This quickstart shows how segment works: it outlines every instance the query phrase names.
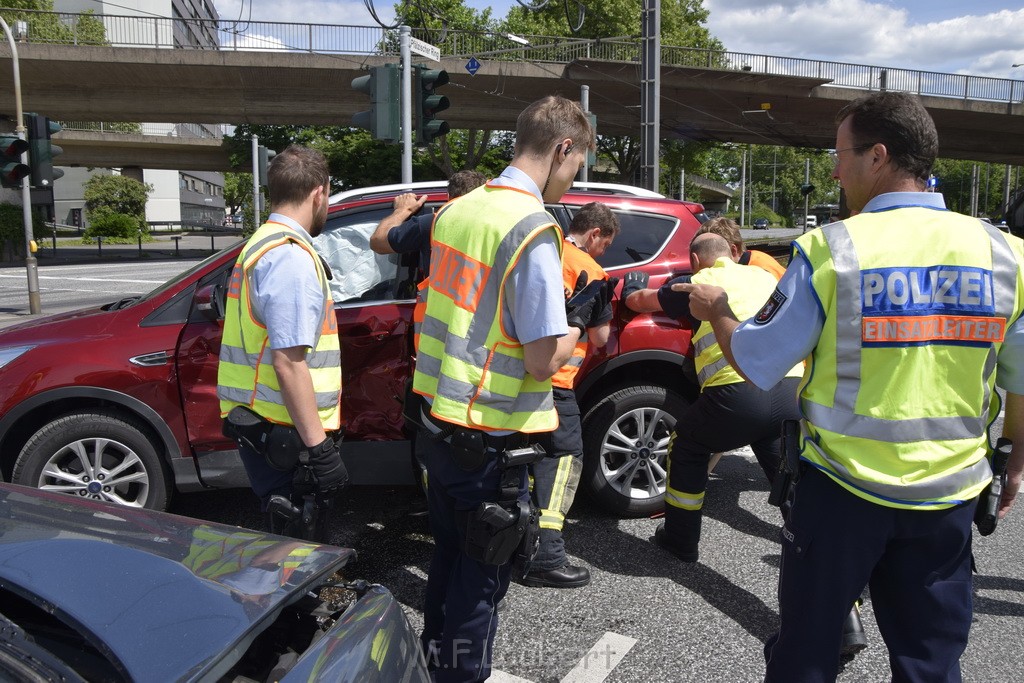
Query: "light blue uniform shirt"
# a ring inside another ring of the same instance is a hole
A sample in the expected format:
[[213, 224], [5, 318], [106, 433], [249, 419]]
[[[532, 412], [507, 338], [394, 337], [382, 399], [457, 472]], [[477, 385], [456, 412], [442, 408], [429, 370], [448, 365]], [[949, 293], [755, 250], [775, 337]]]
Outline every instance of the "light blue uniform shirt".
[[[300, 246], [290, 243], [272, 249], [259, 259], [254, 267], [250, 290], [253, 308], [258, 318], [267, 327], [270, 349], [282, 349], [301, 346], [312, 348], [316, 340], [324, 305], [324, 293], [317, 276], [316, 270], [308, 252]], [[304, 235], [308, 235], [305, 229], [295, 221], [281, 214], [271, 213], [267, 221], [285, 224]]]
[[[768, 389], [780, 381], [793, 366], [810, 355], [820, 336], [824, 320], [824, 312], [814, 293], [811, 283], [812, 270], [804, 254], [798, 249], [776, 289], [785, 297], [784, 302], [768, 322], [760, 324], [751, 319], [743, 322], [733, 333], [731, 344], [736, 363], [747, 378], [762, 389]], [[1005, 390], [1024, 395], [1024, 325], [1018, 320], [1011, 321], [998, 357], [997, 385]], [[867, 203], [862, 213], [876, 212], [909, 207], [923, 207], [946, 210], [942, 194], [901, 192], [877, 195]]]
[[[559, 244], [550, 232], [545, 232], [532, 241], [524, 250], [523, 256], [513, 268], [504, 290], [506, 319], [511, 321], [509, 331], [523, 344], [551, 336], [563, 336], [568, 333], [565, 309], [565, 300], [561, 261], [558, 249]], [[505, 187], [510, 187], [529, 192], [543, 203], [541, 192], [534, 181], [523, 171], [510, 166], [489, 184]]]

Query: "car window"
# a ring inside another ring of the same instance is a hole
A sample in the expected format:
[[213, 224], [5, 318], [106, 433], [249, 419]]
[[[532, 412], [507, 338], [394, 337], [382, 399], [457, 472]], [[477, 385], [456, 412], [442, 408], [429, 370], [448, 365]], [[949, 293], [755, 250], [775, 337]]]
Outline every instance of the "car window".
[[621, 230], [607, 251], [600, 257], [595, 260], [605, 269], [642, 263], [649, 260], [661, 251], [678, 223], [674, 217], [639, 213], [614, 211], [620, 223]]
[[379, 255], [370, 250], [369, 239], [378, 223], [392, 212], [390, 204], [386, 207], [338, 214], [329, 217], [322, 233], [313, 240], [316, 249], [329, 265], [332, 271], [331, 290], [335, 303], [368, 302], [393, 299], [398, 287], [399, 255]]

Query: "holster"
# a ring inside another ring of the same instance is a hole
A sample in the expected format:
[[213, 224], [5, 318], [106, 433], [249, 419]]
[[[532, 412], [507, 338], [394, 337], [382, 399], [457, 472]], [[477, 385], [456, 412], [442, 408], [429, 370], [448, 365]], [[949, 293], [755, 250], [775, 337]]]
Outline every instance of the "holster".
[[996, 529], [998, 522], [998, 511], [1007, 478], [1006, 468], [1012, 449], [1012, 441], [1004, 437], [997, 439], [996, 447], [991, 456], [991, 467], [993, 474], [992, 482], [980, 494], [974, 517], [974, 521], [980, 536], [986, 536], [992, 534]]
[[782, 456], [779, 463], [779, 468], [772, 482], [768, 502], [772, 505], [782, 508], [785, 513], [791, 505], [794, 488], [799, 478], [800, 468], [801, 434], [799, 420], [784, 420], [782, 428]]
[[[544, 450], [538, 443], [520, 448], [505, 449], [496, 455], [501, 476], [497, 501], [482, 503], [467, 515], [465, 546], [464, 551], [473, 559], [489, 565], [503, 565], [516, 558], [515, 566], [525, 574], [539, 547], [539, 511], [531, 500], [519, 500], [524, 467], [543, 458], [545, 454]], [[484, 462], [495, 449], [485, 444], [494, 438], [483, 435], [485, 453], [474, 456]], [[462, 442], [467, 451], [477, 440], [463, 438]], [[453, 452], [455, 438], [453, 434]]]

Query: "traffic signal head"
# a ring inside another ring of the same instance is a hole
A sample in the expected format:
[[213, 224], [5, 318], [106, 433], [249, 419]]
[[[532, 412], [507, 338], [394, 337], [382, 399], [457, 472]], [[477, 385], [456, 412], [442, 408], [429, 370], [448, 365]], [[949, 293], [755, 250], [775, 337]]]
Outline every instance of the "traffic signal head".
[[416, 110], [416, 127], [415, 144], [421, 146], [429, 145], [436, 138], [447, 134], [450, 128], [447, 122], [436, 118], [437, 113], [450, 108], [450, 100], [445, 96], [436, 94], [436, 88], [446, 85], [450, 81], [448, 73], [444, 70], [429, 69], [424, 65], [414, 65], [414, 79], [413, 94]]
[[258, 147], [258, 182], [260, 186], [267, 187], [268, 183], [268, 167], [270, 162], [278, 153], [262, 145]]
[[53, 181], [60, 178], [64, 175], [63, 170], [53, 168], [53, 158], [61, 154], [63, 150], [59, 146], [51, 144], [51, 136], [61, 131], [62, 127], [45, 116], [30, 113], [25, 115], [25, 121], [28, 132], [29, 156], [29, 163], [31, 171], [31, 186], [38, 188], [52, 187]]
[[20, 188], [22, 184], [22, 179], [30, 174], [31, 168], [22, 162], [22, 154], [29, 149], [29, 143], [13, 134], [0, 135], [0, 186], [7, 188]]
[[815, 185], [808, 183], [800, 185], [800, 189], [801, 195], [806, 197], [810, 194], [815, 190]]
[[367, 75], [360, 76], [352, 80], [352, 88], [370, 96], [370, 109], [353, 114], [352, 125], [369, 130], [375, 139], [393, 142], [400, 140], [400, 73], [398, 64], [386, 64], [386, 65], [371, 67]]

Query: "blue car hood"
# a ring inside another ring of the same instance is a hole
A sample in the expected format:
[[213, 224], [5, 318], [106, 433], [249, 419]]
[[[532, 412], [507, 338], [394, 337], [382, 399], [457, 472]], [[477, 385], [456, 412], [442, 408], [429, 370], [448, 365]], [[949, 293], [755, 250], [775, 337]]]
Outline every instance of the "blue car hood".
[[253, 637], [269, 625], [284, 606], [299, 598], [345, 564], [355, 554], [352, 550], [306, 543], [259, 532], [167, 514], [104, 504], [0, 483], [0, 586], [29, 600], [78, 629], [134, 681], [195, 680], [222, 676], [245, 650]]

